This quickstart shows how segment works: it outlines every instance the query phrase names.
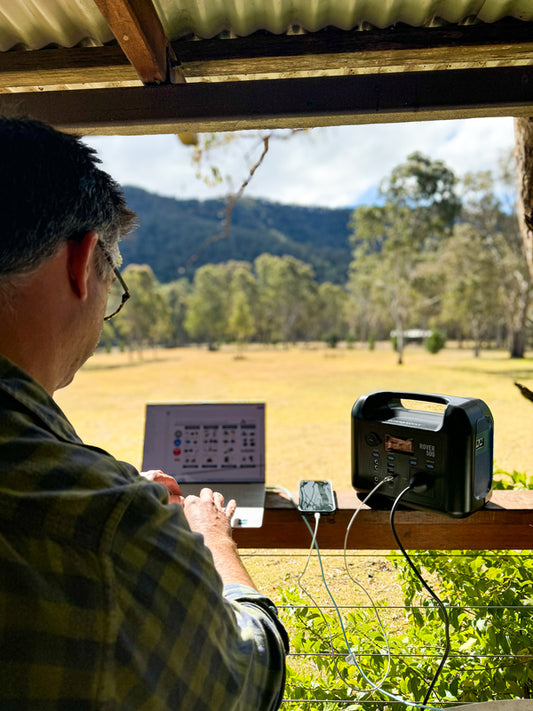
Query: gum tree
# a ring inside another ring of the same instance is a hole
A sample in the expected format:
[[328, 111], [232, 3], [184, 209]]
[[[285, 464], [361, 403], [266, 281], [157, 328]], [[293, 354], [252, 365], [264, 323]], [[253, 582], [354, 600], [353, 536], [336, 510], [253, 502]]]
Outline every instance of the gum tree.
[[357, 291], [359, 278], [367, 279], [371, 275], [370, 287], [374, 300], [386, 303], [392, 317], [397, 338], [397, 349], [398, 364], [403, 364], [404, 332], [409, 325], [413, 311], [420, 298], [415, 287], [421, 264], [436, 254], [441, 242], [449, 236], [461, 206], [460, 199], [456, 193], [457, 177], [441, 160], [434, 160], [418, 152], [408, 155], [406, 162], [397, 166], [380, 186], [378, 205], [357, 207], [351, 218], [353, 257], [350, 280], [352, 291]]

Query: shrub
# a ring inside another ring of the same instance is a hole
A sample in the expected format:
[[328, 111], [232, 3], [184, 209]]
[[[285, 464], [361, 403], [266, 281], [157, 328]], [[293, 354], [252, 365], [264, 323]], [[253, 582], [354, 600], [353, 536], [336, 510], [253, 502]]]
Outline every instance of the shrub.
[[446, 343], [446, 335], [441, 331], [436, 329], [431, 332], [430, 336], [427, 337], [424, 342], [425, 347], [430, 353], [435, 354], [444, 348]]

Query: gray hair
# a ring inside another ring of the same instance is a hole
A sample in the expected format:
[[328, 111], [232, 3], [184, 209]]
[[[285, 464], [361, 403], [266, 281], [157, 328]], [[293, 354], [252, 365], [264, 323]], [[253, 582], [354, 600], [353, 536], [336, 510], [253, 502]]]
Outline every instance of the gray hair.
[[[32, 119], [0, 117], [0, 277], [1, 281], [14, 283], [11, 277], [33, 270], [68, 240], [81, 240], [88, 231], [95, 230], [103, 247], [116, 265], [119, 259], [118, 240], [136, 227], [136, 216], [127, 206], [121, 188], [108, 174], [96, 166], [100, 161], [93, 149], [85, 144], [78, 137], [60, 132], [45, 124]], [[97, 250], [96, 265], [102, 277], [110, 269], [101, 250]]]

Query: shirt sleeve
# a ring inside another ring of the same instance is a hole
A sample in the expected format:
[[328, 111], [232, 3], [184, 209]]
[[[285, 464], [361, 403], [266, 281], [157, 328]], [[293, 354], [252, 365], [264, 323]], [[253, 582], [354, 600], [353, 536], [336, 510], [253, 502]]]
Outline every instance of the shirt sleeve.
[[269, 599], [251, 588], [240, 585], [223, 586], [202, 536], [190, 530], [181, 506], [165, 505], [166, 493], [161, 485], [141, 482], [130, 487], [135, 490], [116, 517], [110, 550], [112, 615], [115, 669], [111, 683], [115, 684], [115, 694], [123, 707], [160, 709], [199, 708], [207, 710], [225, 708], [237, 711], [274, 711], [281, 703], [285, 679], [285, 653], [288, 648], [287, 635], [277, 616], [276, 608]]
[[[270, 670], [273, 687], [270, 692], [274, 699], [277, 688], [279, 692], [274, 704], [268, 708], [277, 709], [281, 703], [285, 684], [285, 654], [289, 652], [289, 640], [285, 629], [279, 620], [276, 606], [271, 600], [254, 589], [243, 585], [235, 585], [224, 586], [224, 596], [231, 601], [241, 630], [254, 638], [258, 649], [262, 650], [260, 661], [265, 670]], [[265, 645], [265, 640], [270, 643]], [[278, 674], [273, 673], [278, 669]]]

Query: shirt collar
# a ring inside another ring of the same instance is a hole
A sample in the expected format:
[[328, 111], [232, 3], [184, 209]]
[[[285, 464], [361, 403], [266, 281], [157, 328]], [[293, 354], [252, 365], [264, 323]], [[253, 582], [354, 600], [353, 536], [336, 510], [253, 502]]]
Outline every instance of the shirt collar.
[[23, 405], [37, 417], [55, 434], [61, 438], [70, 441], [80, 442], [79, 437], [61, 409], [40, 384], [6, 357], [0, 354], [0, 391], [8, 394]]

